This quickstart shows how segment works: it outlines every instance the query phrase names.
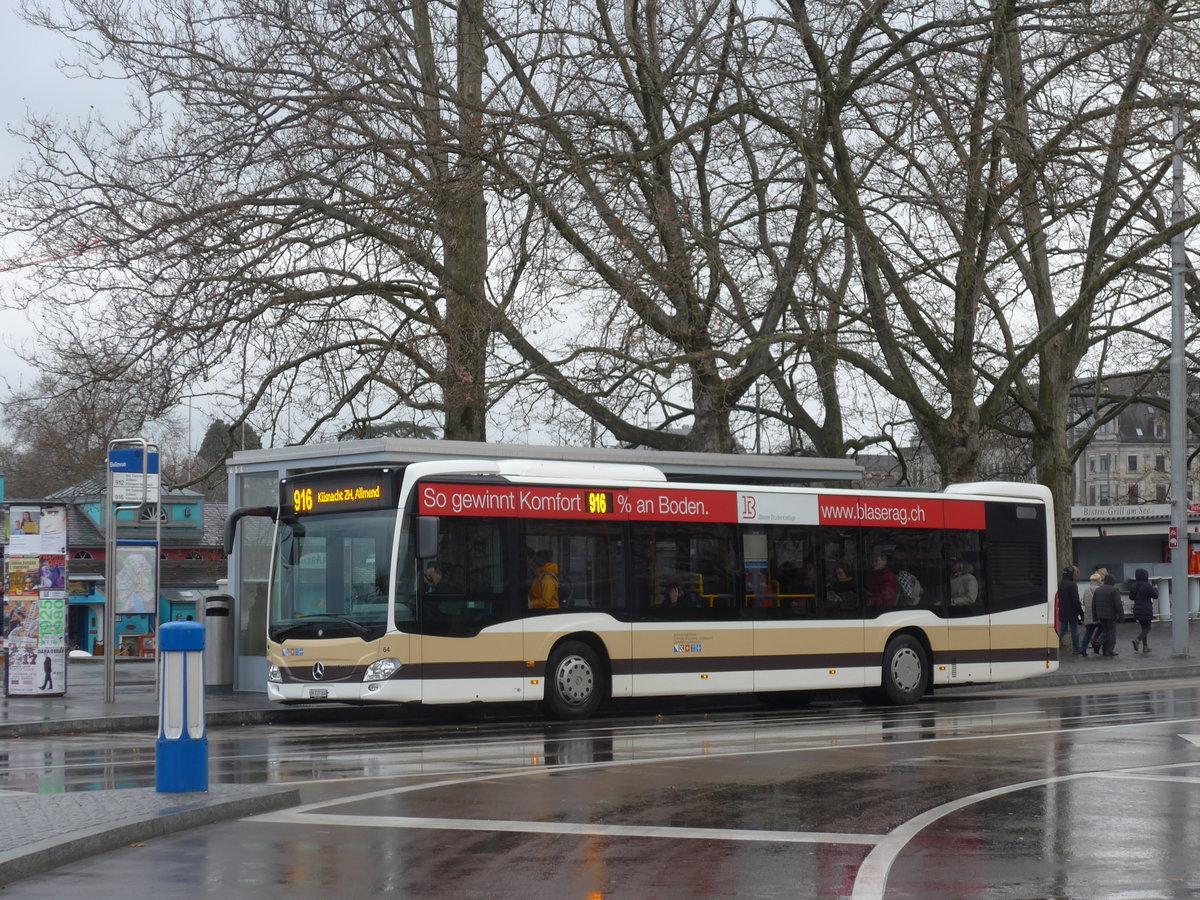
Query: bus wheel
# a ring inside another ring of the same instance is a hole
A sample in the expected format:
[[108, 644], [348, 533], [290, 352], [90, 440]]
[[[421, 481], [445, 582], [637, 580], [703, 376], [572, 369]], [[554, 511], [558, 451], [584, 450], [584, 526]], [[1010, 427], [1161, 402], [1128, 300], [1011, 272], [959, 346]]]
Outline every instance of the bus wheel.
[[584, 642], [568, 641], [555, 648], [551, 655], [547, 666], [545, 698], [542, 707], [549, 716], [560, 719], [584, 718], [592, 714], [603, 700], [603, 671], [599, 658], [594, 650]]
[[905, 705], [916, 703], [926, 692], [930, 675], [925, 653], [919, 641], [911, 635], [901, 634], [889, 641], [885, 650], [883, 660], [882, 686], [888, 700], [894, 704]]

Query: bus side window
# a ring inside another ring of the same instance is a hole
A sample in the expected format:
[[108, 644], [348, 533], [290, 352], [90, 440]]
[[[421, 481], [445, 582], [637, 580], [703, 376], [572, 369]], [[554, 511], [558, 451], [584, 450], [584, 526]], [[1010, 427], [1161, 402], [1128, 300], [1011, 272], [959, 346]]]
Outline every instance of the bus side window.
[[858, 618], [863, 615], [864, 578], [865, 574], [861, 564], [859, 550], [860, 529], [824, 527], [817, 530], [817, 557], [821, 562], [820, 573], [824, 590], [823, 601], [818, 614], [822, 619], [837, 619]]
[[948, 574], [948, 602], [946, 606], [946, 616], [956, 618], [981, 615], [985, 612], [985, 575], [980, 550], [980, 536], [978, 532], [965, 532], [946, 536], [946, 554]]
[[771, 620], [810, 619], [820, 617], [824, 593], [819, 576], [819, 567], [815, 552], [814, 529], [806, 526], [768, 526], [765, 530], [765, 552], [767, 559], [767, 576], [768, 588], [761, 602], [754, 602], [756, 618]]

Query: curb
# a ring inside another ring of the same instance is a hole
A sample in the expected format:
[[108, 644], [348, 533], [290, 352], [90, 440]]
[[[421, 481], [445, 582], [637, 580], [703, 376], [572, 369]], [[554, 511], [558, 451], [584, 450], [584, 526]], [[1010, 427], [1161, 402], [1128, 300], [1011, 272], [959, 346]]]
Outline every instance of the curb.
[[[0, 886], [48, 871], [86, 856], [95, 855], [135, 843], [220, 821], [263, 813], [297, 805], [301, 799], [296, 788], [262, 786], [216, 785], [204, 794], [156, 794], [152, 788], [94, 792], [97, 802], [128, 803], [131, 798], [159, 807], [147, 815], [130, 817], [73, 831], [0, 853]], [[29, 813], [39, 816], [53, 815], [53, 810], [46, 809], [57, 798], [74, 798], [69, 794], [56, 795], [32, 795], [28, 798], [5, 797], [6, 816], [22, 815], [22, 805], [28, 805]]]

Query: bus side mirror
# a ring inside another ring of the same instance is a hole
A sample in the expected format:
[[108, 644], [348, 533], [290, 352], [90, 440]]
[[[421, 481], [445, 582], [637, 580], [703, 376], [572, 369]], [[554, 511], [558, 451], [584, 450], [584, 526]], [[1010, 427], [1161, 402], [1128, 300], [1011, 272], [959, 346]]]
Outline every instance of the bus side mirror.
[[278, 507], [270, 506], [260, 507], [240, 507], [231, 512], [225, 524], [224, 535], [224, 551], [227, 558], [232, 554], [234, 545], [238, 522], [243, 518], [249, 516], [262, 516], [269, 517], [272, 521], [276, 521], [278, 517]]
[[419, 516], [417, 520], [416, 541], [416, 557], [421, 560], [436, 557], [438, 553], [440, 522], [439, 517], [429, 516]]

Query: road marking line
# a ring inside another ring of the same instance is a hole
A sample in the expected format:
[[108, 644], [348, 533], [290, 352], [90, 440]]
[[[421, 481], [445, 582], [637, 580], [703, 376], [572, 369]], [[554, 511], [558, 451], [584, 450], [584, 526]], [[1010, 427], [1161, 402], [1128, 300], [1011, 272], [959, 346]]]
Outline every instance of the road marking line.
[[1098, 778], [1116, 780], [1139, 781], [1152, 781], [1174, 783], [1181, 783], [1200, 784], [1200, 776], [1173, 776], [1142, 774], [1122, 772], [1096, 774]]
[[938, 820], [969, 806], [997, 797], [1029, 789], [1084, 779], [1106, 779], [1155, 780], [1200, 783], [1200, 779], [1189, 776], [1168, 776], [1151, 774], [1156, 770], [1196, 767], [1199, 763], [1191, 761], [1112, 772], [1085, 772], [1040, 779], [1007, 785], [956, 799], [931, 809], [907, 821], [892, 831], [870, 851], [857, 872], [851, 896], [852, 900], [882, 900], [892, 865], [900, 853], [926, 828]]
[[979, 802], [1030, 788], [1042, 787], [1054, 783], [1093, 777], [1092, 772], [1040, 779], [1005, 786], [962, 797], [933, 808], [907, 821], [892, 831], [869, 853], [856, 874], [852, 894], [852, 900], [882, 900], [885, 894], [887, 879], [894, 861], [910, 842], [926, 828], [939, 819]]
[[804, 832], [624, 825], [608, 825], [595, 823], [543, 822], [511, 820], [480, 820], [425, 817], [344, 815], [333, 814], [280, 812], [262, 814], [254, 817], [254, 821], [271, 823], [409, 829], [424, 829], [487, 832], [505, 832], [538, 834], [636, 838], [658, 838], [724, 841], [750, 841], [780, 843], [830, 843], [874, 846], [883, 839], [882, 835], [846, 833]]

